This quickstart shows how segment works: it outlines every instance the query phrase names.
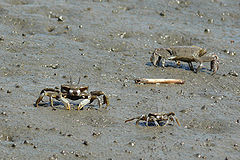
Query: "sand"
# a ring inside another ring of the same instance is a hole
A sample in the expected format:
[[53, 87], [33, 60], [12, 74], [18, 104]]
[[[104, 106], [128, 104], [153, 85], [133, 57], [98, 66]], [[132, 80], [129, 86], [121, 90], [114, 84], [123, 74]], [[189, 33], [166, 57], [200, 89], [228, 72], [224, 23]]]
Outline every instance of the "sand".
[[[0, 5], [0, 69], [0, 159], [120, 159], [217, 159], [240, 159], [240, 123], [240, 80], [238, 75], [240, 71], [240, 5], [238, 1], [232, 0], [204, 0], [200, 1], [188, 0], [84, 0], [41, 1], [27, 0], [1, 0]], [[173, 61], [167, 61], [167, 68], [153, 67], [150, 62], [151, 52], [157, 47], [180, 46], [196, 45], [207, 49], [208, 53], [216, 53], [220, 59], [220, 68], [215, 75], [211, 75], [210, 63], [204, 63], [203, 69], [197, 74], [191, 71], [186, 63], [181, 63], [180, 68]], [[69, 81], [71, 75], [75, 84], [81, 76], [80, 84], [89, 86], [89, 91], [101, 90], [111, 99], [108, 109], [98, 108], [95, 102], [78, 111], [76, 105], [81, 101], [71, 101], [72, 107], [70, 111], [66, 110], [61, 102], [55, 100], [53, 111], [46, 96], [38, 108], [34, 106], [41, 89], [59, 87]], [[181, 123], [180, 127], [176, 124], [163, 127], [145, 126], [143, 121], [138, 127], [134, 121], [123, 123], [127, 119], [152, 112], [174, 112]], [[183, 79], [186, 83], [180, 84], [139, 85], [133, 82], [137, 78], [156, 78]]]

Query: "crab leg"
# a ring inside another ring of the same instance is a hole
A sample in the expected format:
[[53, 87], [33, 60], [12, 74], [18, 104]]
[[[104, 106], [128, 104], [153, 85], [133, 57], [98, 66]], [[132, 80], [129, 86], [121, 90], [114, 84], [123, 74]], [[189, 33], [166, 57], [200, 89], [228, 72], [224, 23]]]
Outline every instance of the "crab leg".
[[165, 59], [162, 59], [161, 61], [161, 65], [164, 69], [165, 67], [165, 62], [166, 64]]
[[104, 102], [103, 100], [103, 104], [106, 104], [105, 109], [109, 106], [109, 99], [105, 94], [103, 97]]
[[149, 117], [147, 117], [146, 121], [146, 125], [149, 126]]
[[197, 61], [200, 63], [195, 72], [195, 73], [199, 72], [203, 65], [201, 61]]
[[143, 116], [145, 115], [143, 115], [133, 118], [125, 120], [125, 123], [131, 121], [136, 120], [134, 119], [138, 119], [136, 122], [136, 124], [145, 117]]
[[152, 119], [155, 125], [158, 126], [159, 126], [159, 125], [156, 118], [155, 117]]
[[91, 96], [89, 104], [91, 104], [96, 98], [98, 101], [98, 105], [100, 109], [101, 105], [102, 107], [101, 100], [99, 97], [95, 96]]
[[175, 117], [174, 117], [179, 127], [180, 125], [181, 127], [179, 120]]
[[136, 120], [134, 119], [139, 119], [140, 117], [141, 116], [137, 117], [125, 120], [125, 123], [131, 121]]
[[192, 63], [193, 62], [188, 62], [188, 63], [190, 70], [194, 71], [194, 69]]
[[51, 95], [49, 98], [49, 99], [51, 106], [52, 108], [53, 106], [53, 99]]

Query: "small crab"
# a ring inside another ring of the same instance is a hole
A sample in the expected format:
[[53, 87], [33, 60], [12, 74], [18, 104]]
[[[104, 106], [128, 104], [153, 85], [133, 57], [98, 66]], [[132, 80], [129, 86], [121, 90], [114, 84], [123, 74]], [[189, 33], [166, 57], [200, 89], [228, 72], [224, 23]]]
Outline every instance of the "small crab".
[[[96, 99], [98, 100], [98, 104], [100, 108], [103, 104], [106, 104], [106, 109], [109, 104], [109, 100], [107, 96], [101, 91], [90, 91], [92, 92], [88, 93], [88, 86], [81, 86], [79, 85], [80, 79], [80, 77], [77, 85], [75, 85], [73, 84], [71, 78], [70, 81], [72, 83], [68, 84], [65, 84], [61, 85], [61, 90], [57, 89], [50, 88], [46, 88], [41, 91], [40, 94], [39, 98], [36, 101], [36, 107], [38, 107], [40, 100], [41, 102], [44, 96], [48, 96], [52, 107], [53, 107], [53, 98], [59, 100], [63, 103], [66, 108], [66, 109], [70, 110], [70, 104], [68, 100], [69, 99], [74, 101], [75, 100], [83, 99], [84, 100], [80, 102], [78, 106], [78, 110], [82, 109], [85, 105], [90, 104]], [[100, 95], [101, 96], [103, 96], [103, 102], [101, 103]]]
[[137, 119], [136, 124], [137, 126], [139, 123], [139, 121], [146, 121], [146, 125], [149, 126], [149, 122], [153, 122], [155, 125], [156, 126], [164, 126], [168, 125], [170, 121], [173, 122], [174, 122], [174, 119], [177, 123], [179, 127], [180, 125], [180, 123], [176, 117], [174, 112], [164, 113], [165, 112], [162, 112], [158, 113], [150, 113], [146, 115], [142, 115], [134, 118], [128, 119], [125, 121], [125, 123], [131, 121], [135, 119]]
[[216, 54], [210, 55], [204, 55], [208, 52], [204, 49], [196, 46], [172, 46], [174, 47], [164, 48], [159, 48], [155, 49], [150, 58], [151, 63], [155, 66], [157, 66], [160, 62], [161, 60], [161, 66], [164, 67], [165, 67], [165, 60], [173, 60], [178, 62], [179, 64], [179, 61], [187, 62], [189, 66], [190, 70], [194, 71], [194, 69], [192, 63], [192, 62], [196, 62], [199, 63], [199, 64], [195, 72], [197, 73], [201, 68], [203, 62], [210, 62], [211, 72], [212, 70], [214, 75], [219, 68], [219, 59], [217, 55]]

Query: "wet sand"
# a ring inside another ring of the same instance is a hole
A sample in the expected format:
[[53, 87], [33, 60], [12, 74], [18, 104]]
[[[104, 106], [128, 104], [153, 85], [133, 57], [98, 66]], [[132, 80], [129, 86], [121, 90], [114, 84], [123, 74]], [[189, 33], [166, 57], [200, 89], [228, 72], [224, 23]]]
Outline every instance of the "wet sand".
[[[0, 148], [1, 152], [0, 159], [218, 159], [240, 159], [240, 123], [240, 81], [239, 76], [233, 73], [240, 74], [240, 2], [233, 0], [204, 0], [200, 1], [180, 0], [122, 0], [64, 1], [2, 0], [0, 4], [0, 69]], [[62, 103], [55, 101], [53, 110], [46, 97], [37, 109], [34, 105], [41, 90], [46, 87], [50, 88], [59, 87], [69, 81], [70, 75], [76, 83], [80, 75], [82, 85], [88, 85], [90, 91], [103, 90], [110, 99], [110, 106], [105, 110], [96, 106], [87, 106], [81, 111], [76, 110], [79, 101], [73, 102], [71, 111], [65, 109]], [[149, 59], [154, 48], [178, 45], [196, 45], [207, 49], [209, 53], [215, 52], [220, 57], [220, 68], [216, 74], [212, 76], [209, 63], [204, 63], [203, 69], [197, 74], [191, 71], [186, 63], [182, 63], [179, 68], [174, 62], [168, 61], [166, 68], [152, 66]], [[127, 123], [123, 123], [126, 119], [151, 112], [175, 112], [182, 126], [170, 125], [163, 127], [154, 127], [136, 126], [134, 121]], [[134, 83], [135, 78], [173, 78], [185, 80], [185, 84], [139, 85]]]

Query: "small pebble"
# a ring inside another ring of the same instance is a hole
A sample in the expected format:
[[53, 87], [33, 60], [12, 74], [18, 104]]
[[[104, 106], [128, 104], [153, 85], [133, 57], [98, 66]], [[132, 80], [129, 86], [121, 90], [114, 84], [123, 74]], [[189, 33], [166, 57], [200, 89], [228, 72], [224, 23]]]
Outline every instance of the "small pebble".
[[134, 146], [135, 144], [135, 142], [130, 142], [128, 143], [130, 146]]
[[66, 155], [66, 151], [62, 150], [60, 153], [64, 155]]
[[4, 37], [2, 35], [0, 38], [0, 41], [4, 41]]
[[213, 23], [215, 21], [212, 19], [208, 19], [208, 23]]
[[52, 69], [56, 69], [59, 68], [59, 64], [52, 64], [51, 67]]
[[184, 142], [180, 142], [180, 145], [183, 146], [184, 144]]
[[55, 154], [51, 157], [49, 157], [49, 160], [57, 160], [58, 156], [57, 158], [57, 154]]
[[15, 148], [16, 146], [16, 144], [12, 144], [11, 147]]
[[11, 91], [9, 90], [7, 90], [7, 93], [11, 93]]
[[6, 112], [1, 112], [1, 115], [7, 116]]
[[89, 143], [85, 140], [84, 139], [83, 144], [87, 146], [88, 144]]
[[37, 147], [38, 146], [34, 145], [33, 148], [36, 149]]
[[163, 17], [165, 16], [165, 13], [161, 12], [158, 14]]
[[70, 28], [70, 26], [68, 25], [64, 27], [65, 29], [69, 30]]
[[74, 136], [71, 134], [66, 135], [69, 137], [70, 137]]
[[197, 17], [198, 16], [202, 18], [203, 17], [203, 13], [201, 13], [198, 9], [197, 13]]
[[232, 56], [236, 55], [236, 52], [225, 49], [222, 51], [227, 54]]
[[125, 152], [130, 154], [131, 152], [132, 151], [125, 150]]
[[201, 158], [202, 157], [201, 154], [197, 153], [199, 154], [195, 154], [195, 155], [197, 158]]
[[32, 128], [32, 126], [30, 125], [28, 125], [27, 128]]
[[92, 135], [93, 136], [98, 136], [102, 133], [99, 132], [95, 133], [97, 132], [93, 132]]
[[20, 88], [20, 85], [16, 84], [15, 87], [16, 88]]
[[56, 27], [52, 26], [47, 29], [49, 33], [50, 32], [51, 32], [55, 30], [55, 28]]
[[57, 21], [62, 22], [63, 22], [63, 18], [64, 17], [60, 16], [58, 18], [57, 16]]
[[227, 74], [233, 76], [238, 77], [238, 73], [235, 71], [232, 70]]
[[24, 140], [23, 144], [29, 144], [29, 141], [25, 140]]
[[210, 33], [210, 29], [206, 29], [205, 28], [204, 33]]
[[205, 105], [201, 107], [201, 110], [207, 110], [207, 107]]

